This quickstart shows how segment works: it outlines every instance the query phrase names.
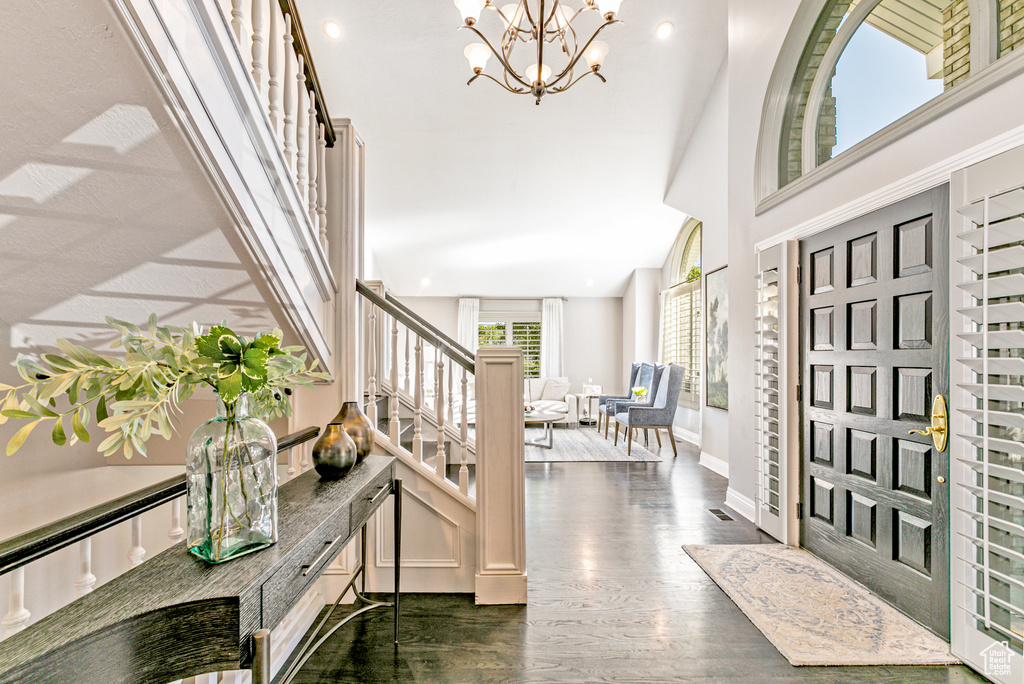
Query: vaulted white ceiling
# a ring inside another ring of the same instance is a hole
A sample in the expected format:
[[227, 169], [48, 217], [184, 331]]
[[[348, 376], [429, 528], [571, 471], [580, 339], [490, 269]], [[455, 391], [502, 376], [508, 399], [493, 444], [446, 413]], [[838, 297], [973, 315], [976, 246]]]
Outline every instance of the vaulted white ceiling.
[[[604, 30], [611, 50], [602, 69], [607, 85], [590, 76], [567, 93], [546, 96], [538, 107], [529, 96], [509, 94], [482, 78], [467, 88], [471, 72], [462, 52], [474, 38], [468, 31], [456, 31], [462, 20], [451, 0], [297, 0], [331, 116], [350, 118], [366, 142], [366, 227], [368, 248], [386, 283], [399, 295], [549, 296], [620, 296], [634, 268], [661, 267], [685, 216], [662, 202], [666, 189], [726, 52], [727, 3], [720, 0], [624, 0], [620, 15], [623, 23]], [[495, 12], [487, 11], [477, 26], [493, 36], [502, 26]], [[655, 27], [665, 20], [675, 24], [674, 36], [664, 42], [655, 37]], [[339, 22], [343, 37], [332, 42], [322, 30], [324, 20]], [[580, 7], [582, 0], [570, 0], [564, 4]]]

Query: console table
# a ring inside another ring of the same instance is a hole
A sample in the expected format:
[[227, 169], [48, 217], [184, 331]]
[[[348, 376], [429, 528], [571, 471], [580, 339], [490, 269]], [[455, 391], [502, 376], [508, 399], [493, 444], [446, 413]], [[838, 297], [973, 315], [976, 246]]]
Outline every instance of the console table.
[[340, 480], [324, 481], [312, 470], [282, 485], [279, 490], [279, 541], [271, 547], [219, 565], [210, 565], [187, 553], [181, 542], [0, 643], [0, 683], [66, 684], [166, 682], [215, 671], [253, 669], [253, 684], [270, 684], [270, 629], [274, 628], [320, 576], [335, 555], [361, 530], [390, 493], [395, 495], [395, 629], [397, 642], [401, 512], [401, 481], [395, 479], [395, 458], [371, 454]]

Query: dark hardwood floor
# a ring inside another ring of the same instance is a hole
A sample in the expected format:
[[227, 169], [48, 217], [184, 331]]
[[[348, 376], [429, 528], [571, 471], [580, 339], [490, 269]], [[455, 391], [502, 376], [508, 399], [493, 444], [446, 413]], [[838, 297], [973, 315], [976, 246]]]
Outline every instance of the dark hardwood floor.
[[[667, 446], [659, 451], [662, 463], [582, 463], [526, 464], [529, 604], [522, 607], [476, 607], [471, 595], [403, 595], [402, 644], [393, 648], [391, 613], [373, 610], [342, 629], [306, 665], [295, 681], [307, 684], [326, 682], [424, 682], [463, 683], [492, 682], [754, 682], [961, 683], [986, 681], [964, 667], [866, 667], [824, 668], [792, 667], [681, 548], [682, 544], [767, 542], [771, 540], [724, 505], [726, 480], [697, 465], [697, 450], [683, 447], [675, 460]], [[722, 522], [707, 509], [720, 508], [735, 519]]]

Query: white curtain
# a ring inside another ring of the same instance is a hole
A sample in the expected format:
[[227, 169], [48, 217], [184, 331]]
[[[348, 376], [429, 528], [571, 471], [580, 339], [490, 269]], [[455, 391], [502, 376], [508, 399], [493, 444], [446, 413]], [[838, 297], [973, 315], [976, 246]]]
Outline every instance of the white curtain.
[[564, 377], [563, 349], [564, 345], [563, 320], [563, 301], [559, 298], [553, 299], [544, 299], [542, 303], [540, 366], [540, 376], [545, 378], [552, 377]]
[[457, 342], [471, 352], [476, 353], [478, 346], [479, 304], [479, 299], [473, 298], [459, 298]]

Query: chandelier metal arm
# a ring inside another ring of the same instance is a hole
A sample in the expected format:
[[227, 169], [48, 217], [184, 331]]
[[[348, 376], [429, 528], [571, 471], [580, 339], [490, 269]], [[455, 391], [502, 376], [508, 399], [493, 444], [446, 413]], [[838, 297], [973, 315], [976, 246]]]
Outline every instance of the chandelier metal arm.
[[584, 56], [587, 50], [600, 33], [606, 28], [612, 24], [621, 23], [621, 20], [609, 20], [597, 29], [581, 50], [578, 51], [573, 57], [564, 72], [568, 72], [574, 69], [580, 58]]
[[528, 83], [513, 70], [511, 66], [495, 48], [491, 42], [474, 26], [463, 25], [458, 28], [467, 28], [476, 34], [486, 45], [500, 62], [507, 73], [511, 74], [515, 80], [526, 88], [530, 88], [530, 84]]
[[596, 75], [602, 82], [606, 83], [607, 81], [603, 75], [598, 71], [589, 70], [580, 76], [574, 81], [571, 82], [564, 86], [551, 88], [551, 93], [559, 93], [564, 92], [569, 89], [581, 80], [590, 75]]
[[528, 91], [522, 88], [516, 88], [510, 87], [486, 73], [482, 72], [470, 78], [467, 84], [467, 86], [481, 76], [491, 80], [507, 91], [516, 94], [528, 94]]

